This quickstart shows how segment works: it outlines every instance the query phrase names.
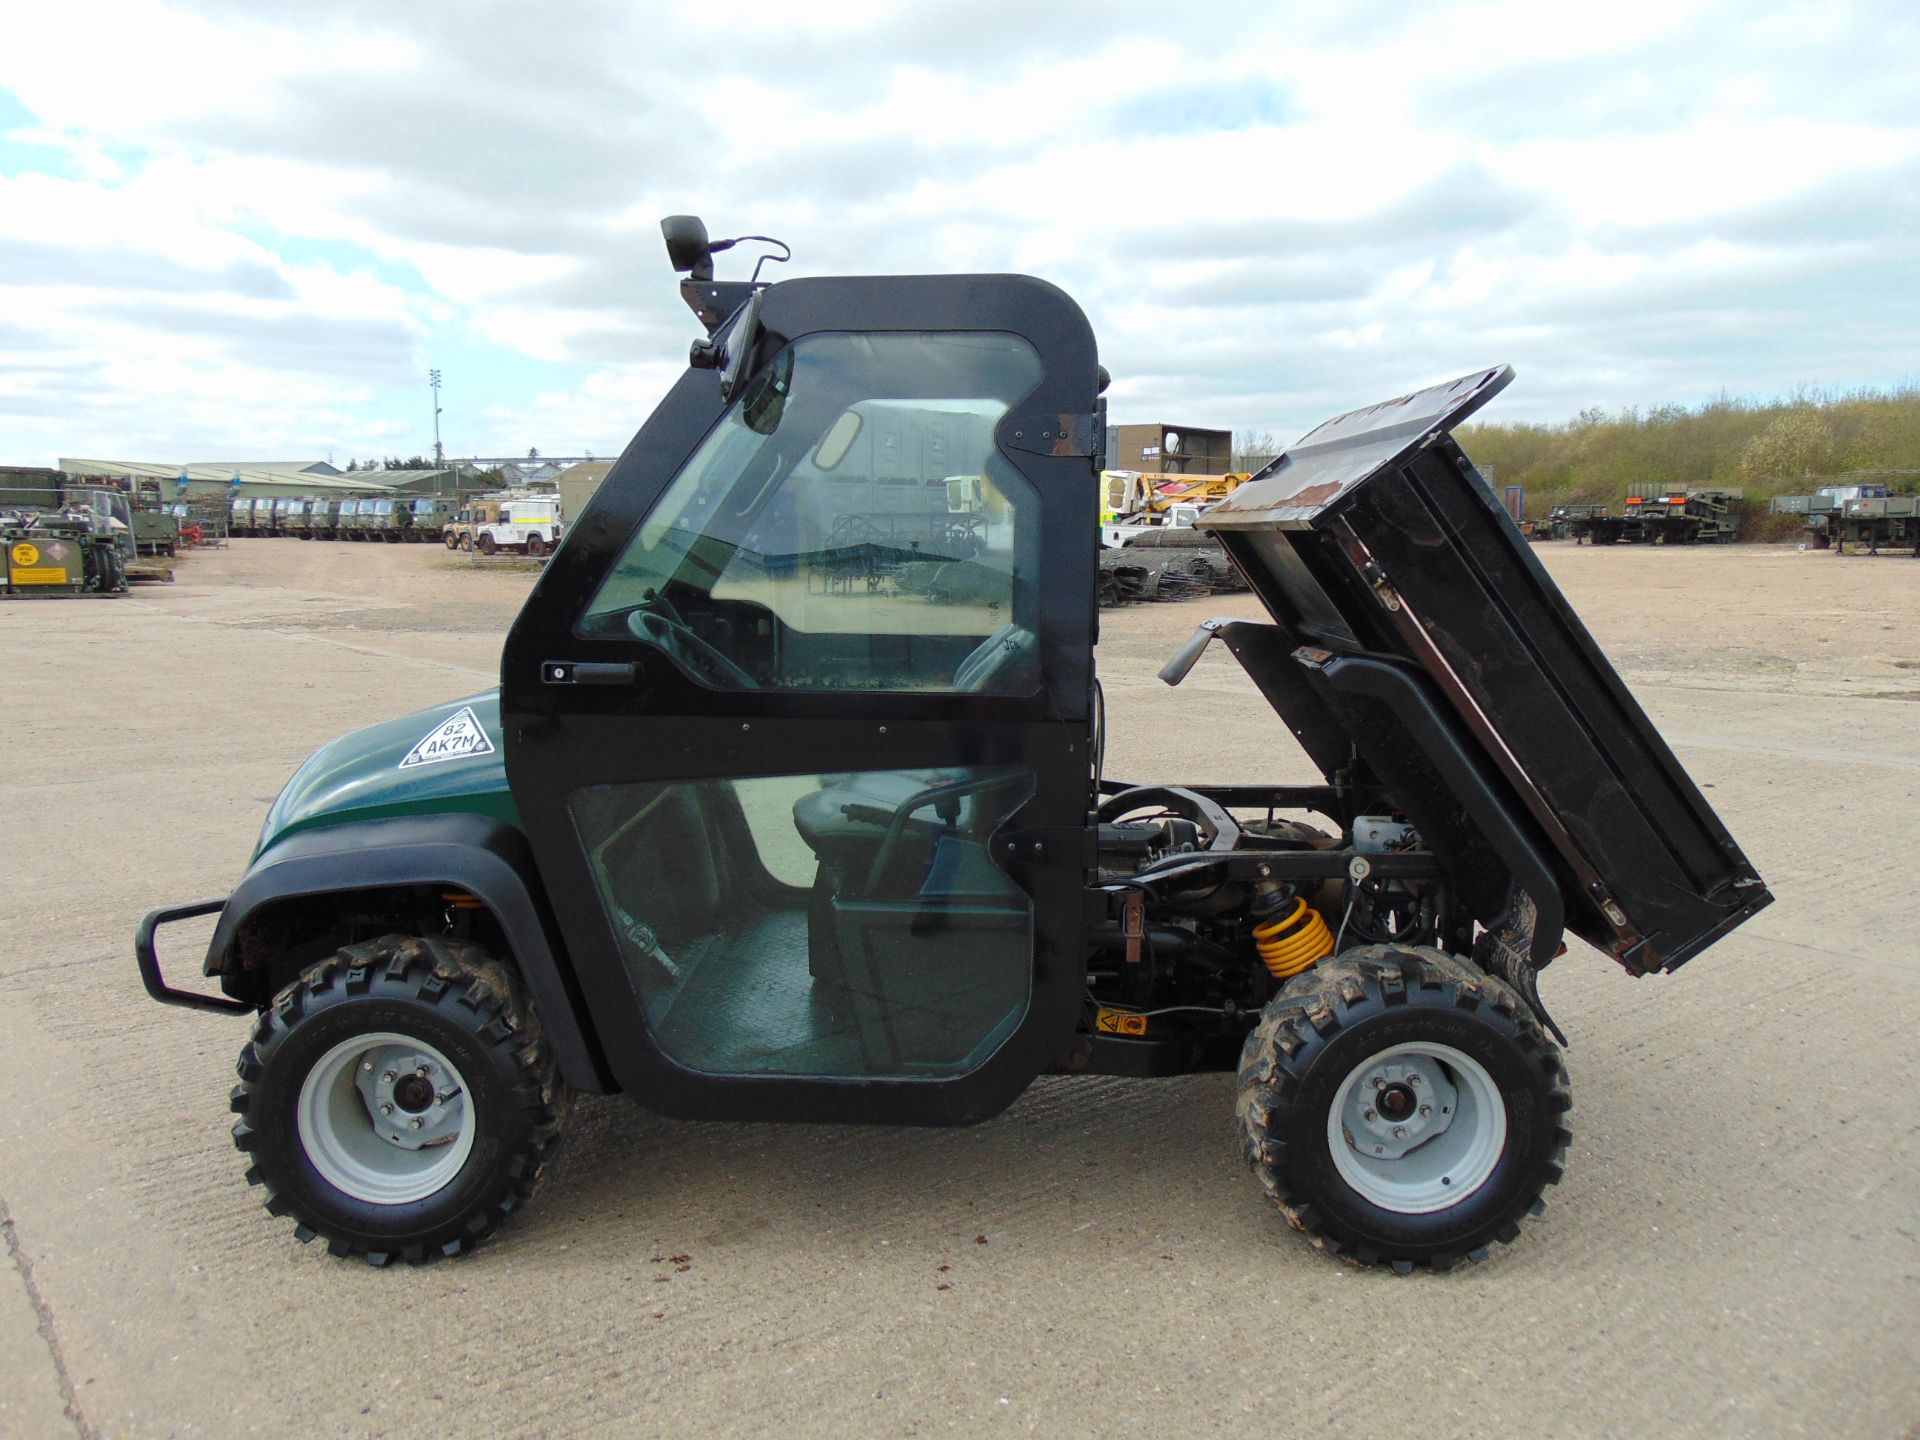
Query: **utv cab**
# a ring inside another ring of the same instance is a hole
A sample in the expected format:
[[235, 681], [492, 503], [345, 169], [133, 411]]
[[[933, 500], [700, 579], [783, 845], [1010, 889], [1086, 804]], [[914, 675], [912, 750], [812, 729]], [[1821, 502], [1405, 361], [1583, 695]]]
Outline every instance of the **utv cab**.
[[[1363, 1263], [1445, 1267], [1509, 1238], [1562, 1171], [1570, 1092], [1536, 979], [1574, 937], [1638, 975], [1675, 968], [1768, 903], [1767, 892], [1449, 433], [1512, 378], [1491, 370], [1328, 421], [1202, 518], [1266, 605], [1267, 620], [1208, 621], [1161, 675], [1176, 684], [1214, 640], [1226, 645], [1320, 773], [1312, 785], [1263, 782], [1255, 754], [1240, 785], [1106, 775], [1094, 654], [1104, 376], [1086, 318], [1059, 289], [1015, 275], [716, 282], [705, 227], [683, 216], [663, 225], [685, 298], [704, 324], [688, 366], [554, 554], [505, 641], [499, 690], [334, 741], [289, 781], [232, 896], [148, 916], [135, 948], [155, 998], [254, 1017], [233, 1100], [236, 1139], [273, 1210], [342, 1254], [413, 1261], [470, 1250], [524, 1201], [557, 1136], [567, 1091], [617, 1092], [684, 1118], [946, 1125], [993, 1117], [1043, 1073], [1237, 1074], [1237, 1141], [1268, 1195], [1312, 1240]], [[168, 920], [220, 911], [204, 967], [222, 994], [177, 989], [163, 975], [153, 935]]]

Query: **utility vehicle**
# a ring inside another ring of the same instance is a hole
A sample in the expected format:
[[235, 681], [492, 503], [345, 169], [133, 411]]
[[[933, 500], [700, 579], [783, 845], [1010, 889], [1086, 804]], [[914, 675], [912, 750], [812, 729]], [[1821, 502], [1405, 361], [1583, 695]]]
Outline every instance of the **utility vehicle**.
[[[1105, 383], [1087, 320], [1065, 293], [1030, 277], [986, 275], [716, 282], [705, 227], [682, 216], [663, 223], [684, 296], [704, 324], [688, 367], [566, 535], [506, 637], [499, 690], [369, 728], [317, 751], [272, 804], [248, 871], [228, 898], [153, 912], [136, 936], [137, 963], [155, 999], [253, 1017], [231, 1101], [248, 1175], [301, 1236], [377, 1263], [467, 1252], [525, 1202], [559, 1135], [569, 1093], [622, 1091], [668, 1115], [702, 1119], [955, 1125], [997, 1115], [1042, 1073], [1235, 1074], [1238, 1142], [1270, 1200], [1319, 1245], [1364, 1264], [1445, 1268], [1509, 1239], [1562, 1173], [1570, 1090], [1536, 977], [1576, 936], [1637, 976], [1675, 968], [1767, 904], [1767, 891], [1448, 433], [1510, 380], [1496, 369], [1329, 420], [1203, 517], [1264, 603], [1269, 619], [1208, 621], [1161, 676], [1177, 684], [1214, 640], [1230, 650], [1319, 775], [1310, 785], [1258, 779], [1290, 761], [1249, 753], [1246, 784], [1207, 785], [1107, 776], [1095, 666], [1096, 513]], [[153, 942], [160, 925], [218, 911], [204, 967], [220, 994], [170, 984]]]

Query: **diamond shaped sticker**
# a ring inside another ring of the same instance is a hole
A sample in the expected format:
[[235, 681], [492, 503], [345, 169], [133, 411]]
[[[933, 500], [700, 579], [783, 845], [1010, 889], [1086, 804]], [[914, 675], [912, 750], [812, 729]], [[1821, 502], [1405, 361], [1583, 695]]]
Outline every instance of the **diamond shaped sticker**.
[[413, 746], [399, 764], [398, 768], [404, 769], [451, 760], [494, 753], [495, 747], [470, 707], [464, 707], [436, 727]]

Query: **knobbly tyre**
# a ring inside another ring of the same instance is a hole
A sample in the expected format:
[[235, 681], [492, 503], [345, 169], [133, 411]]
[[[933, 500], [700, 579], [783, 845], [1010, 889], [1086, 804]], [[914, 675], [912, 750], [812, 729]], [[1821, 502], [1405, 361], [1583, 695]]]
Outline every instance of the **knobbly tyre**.
[[[622, 1091], [674, 1117], [947, 1125], [995, 1116], [1042, 1073], [1238, 1074], [1234, 1122], [1244, 1154], [1272, 1202], [1319, 1246], [1366, 1265], [1446, 1268], [1510, 1239], [1561, 1175], [1571, 1098], [1537, 974], [1576, 937], [1638, 976], [1676, 969], [1771, 898], [1449, 433], [1511, 379], [1495, 369], [1326, 422], [1203, 518], [1271, 612], [1268, 621], [1209, 621], [1161, 675], [1176, 684], [1216, 639], [1237, 659], [1321, 773], [1316, 785], [1139, 783], [1106, 775], [1094, 663], [1097, 496], [1105, 383], [1086, 318], [1060, 290], [1013, 275], [715, 281], [706, 228], [681, 216], [663, 224], [682, 290], [708, 334], [550, 562], [506, 638], [499, 690], [356, 733], [319, 750], [271, 806], [251, 864], [229, 898], [149, 914], [135, 945], [155, 999], [252, 1017], [233, 1092], [234, 1137], [272, 1211], [341, 1255], [417, 1261], [469, 1251], [525, 1202], [560, 1133], [569, 1093]], [[153, 944], [162, 924], [219, 911], [200, 995], [168, 983]]]

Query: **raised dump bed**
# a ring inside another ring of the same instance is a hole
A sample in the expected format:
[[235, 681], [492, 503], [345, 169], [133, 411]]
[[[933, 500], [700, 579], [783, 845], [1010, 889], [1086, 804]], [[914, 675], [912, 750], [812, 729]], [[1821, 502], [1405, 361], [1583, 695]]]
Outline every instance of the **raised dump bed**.
[[1459, 806], [1437, 768], [1406, 757], [1459, 750], [1481, 752], [1505, 781], [1497, 800], [1548, 853], [1568, 904], [1565, 925], [1636, 972], [1673, 968], [1766, 903], [1769, 897], [1749, 864], [1448, 431], [1511, 381], [1503, 367], [1337, 418], [1322, 426], [1202, 519], [1201, 528], [1219, 535], [1285, 635], [1284, 656], [1255, 678], [1330, 774], [1350, 733], [1366, 759], [1392, 782], [1424, 834], [1460, 830]]

